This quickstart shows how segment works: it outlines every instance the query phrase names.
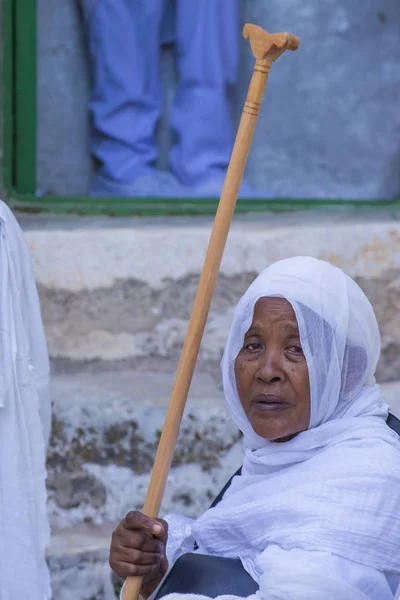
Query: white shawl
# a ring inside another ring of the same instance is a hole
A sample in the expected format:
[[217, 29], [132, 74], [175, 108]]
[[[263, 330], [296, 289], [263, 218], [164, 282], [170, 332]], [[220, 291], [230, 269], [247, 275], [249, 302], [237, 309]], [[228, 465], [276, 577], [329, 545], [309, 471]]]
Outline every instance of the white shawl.
[[47, 442], [49, 438], [51, 413], [49, 389], [49, 362], [38, 297], [30, 257], [19, 226], [8, 207], [0, 200], [0, 358], [2, 365], [0, 371], [0, 600], [47, 600], [51, 597], [49, 573], [45, 560], [45, 550], [49, 540], [49, 528], [46, 510], [45, 463]]
[[[245, 455], [242, 475], [234, 479], [222, 502], [193, 523], [190, 532], [199, 545], [199, 552], [229, 557], [240, 557], [245, 568], [260, 585], [259, 595], [266, 599], [323, 600], [392, 600], [400, 578], [400, 441], [385, 423], [388, 410], [373, 376], [380, 351], [380, 336], [372, 307], [360, 288], [340, 270], [325, 262], [307, 257], [298, 257], [274, 263], [255, 280], [238, 304], [222, 361], [223, 384], [229, 410], [244, 436]], [[236, 389], [233, 364], [252, 320], [255, 302], [263, 296], [284, 296], [291, 304], [297, 317], [303, 350], [308, 364], [311, 392], [311, 421], [309, 429], [285, 444], [269, 442], [256, 435], [244, 413]]]

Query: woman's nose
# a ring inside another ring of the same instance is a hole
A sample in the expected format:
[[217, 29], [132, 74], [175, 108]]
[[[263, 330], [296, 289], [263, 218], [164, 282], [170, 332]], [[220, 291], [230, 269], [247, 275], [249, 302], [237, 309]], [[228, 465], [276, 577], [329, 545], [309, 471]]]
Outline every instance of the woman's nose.
[[281, 359], [278, 353], [269, 351], [271, 352], [266, 352], [260, 359], [260, 363], [257, 375], [259, 378], [268, 383], [271, 383], [275, 381], [282, 381], [284, 377], [283, 368], [282, 369]]

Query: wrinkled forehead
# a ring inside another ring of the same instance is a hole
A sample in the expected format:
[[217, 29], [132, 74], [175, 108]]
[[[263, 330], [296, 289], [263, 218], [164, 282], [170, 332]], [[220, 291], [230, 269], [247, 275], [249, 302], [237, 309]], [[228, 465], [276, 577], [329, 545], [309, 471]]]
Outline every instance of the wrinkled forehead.
[[277, 327], [281, 330], [298, 329], [296, 316], [293, 308], [291, 304], [286, 298], [273, 296], [262, 296], [255, 302], [252, 321], [251, 328], [256, 327], [263, 326], [267, 323]]

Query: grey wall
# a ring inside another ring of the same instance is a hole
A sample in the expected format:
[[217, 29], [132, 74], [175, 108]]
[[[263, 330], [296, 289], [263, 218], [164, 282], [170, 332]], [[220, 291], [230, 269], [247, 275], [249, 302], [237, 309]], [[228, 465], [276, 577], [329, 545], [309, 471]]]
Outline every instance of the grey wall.
[[[400, 191], [400, 54], [399, 50], [400, 22], [400, 4], [397, 0], [245, 0], [243, 20], [259, 24], [271, 31], [291, 31], [301, 37], [301, 47], [295, 54], [287, 53], [272, 70], [248, 166], [248, 179], [257, 188], [270, 188], [277, 196], [330, 198], [390, 198], [398, 196]], [[38, 186], [41, 192], [72, 195], [86, 193], [91, 178], [91, 164], [88, 147], [88, 130], [87, 105], [89, 86], [83, 33], [75, 0], [38, 0]], [[243, 41], [240, 84], [234, 109], [236, 123], [254, 63], [245, 41]], [[163, 55], [166, 111], [173, 92], [174, 78], [172, 54], [171, 50]], [[169, 138], [165, 120], [159, 132], [161, 149], [160, 166], [166, 167]]]

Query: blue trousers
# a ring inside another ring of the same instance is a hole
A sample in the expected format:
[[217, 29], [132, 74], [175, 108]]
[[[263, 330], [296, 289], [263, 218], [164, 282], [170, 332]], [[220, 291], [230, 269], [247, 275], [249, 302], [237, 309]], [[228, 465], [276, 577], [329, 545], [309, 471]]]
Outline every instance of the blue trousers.
[[[100, 173], [118, 182], [129, 183], [150, 172], [157, 159], [157, 150], [154, 133], [162, 108], [162, 99], [160, 69], [160, 32], [164, 11], [164, 0], [83, 0], [84, 12], [93, 77], [90, 106], [92, 118], [91, 150], [100, 167]], [[201, 183], [208, 178], [219, 174], [227, 167], [233, 143], [230, 94], [237, 77], [239, 36], [239, 0], [176, 0], [175, 34], [178, 74], [177, 88], [171, 112], [171, 126], [176, 140], [170, 154], [170, 168], [184, 185]]]

